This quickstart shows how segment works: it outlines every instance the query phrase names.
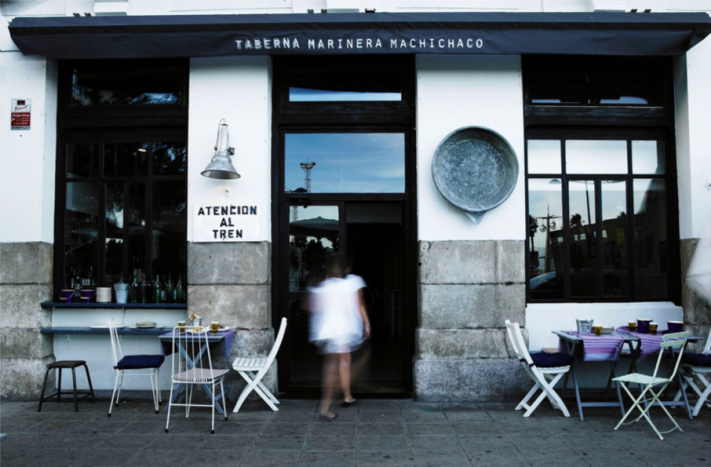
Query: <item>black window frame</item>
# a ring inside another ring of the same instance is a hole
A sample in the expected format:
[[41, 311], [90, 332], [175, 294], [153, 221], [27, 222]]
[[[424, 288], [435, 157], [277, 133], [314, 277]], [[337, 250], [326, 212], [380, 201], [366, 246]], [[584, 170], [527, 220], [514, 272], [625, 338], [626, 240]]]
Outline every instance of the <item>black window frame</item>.
[[[65, 276], [65, 255], [64, 238], [67, 183], [86, 182], [99, 184], [98, 246], [105, 245], [106, 229], [105, 186], [110, 183], [125, 183], [125, 193], [129, 182], [145, 183], [146, 229], [146, 257], [143, 271], [148, 276], [153, 276], [152, 263], [150, 256], [152, 245], [152, 195], [154, 182], [181, 181], [185, 183], [186, 205], [188, 196], [187, 161], [184, 175], [152, 175], [153, 165], [149, 159], [147, 163], [148, 171], [146, 176], [104, 176], [103, 169], [104, 159], [100, 151], [98, 177], [66, 177], [67, 147], [71, 144], [86, 143], [145, 142], [164, 141], [185, 142], [187, 152], [189, 60], [181, 59], [150, 60], [151, 66], [179, 67], [181, 76], [181, 98], [179, 103], [138, 106], [125, 105], [107, 106], [71, 106], [73, 70], [77, 67], [106, 71], [121, 69], [123, 73], [129, 73], [133, 67], [143, 67], [149, 62], [145, 60], [83, 60], [61, 61], [59, 65], [55, 191], [54, 256], [53, 279], [54, 286], [53, 297], [57, 301], [60, 291], [69, 280]], [[106, 255], [104, 249], [99, 248], [93, 270], [97, 286], [106, 286]], [[186, 268], [182, 286], [187, 287], [187, 208], [185, 222], [186, 235], [182, 253], [186, 260]], [[129, 280], [128, 255], [125, 251], [123, 263], [124, 282]]]
[[[673, 81], [671, 60], [667, 58], [528, 56], [522, 59], [523, 71], [525, 142], [524, 157], [525, 179], [526, 244], [525, 248], [526, 292], [526, 303], [571, 303], [670, 302], [681, 305], [681, 279], [679, 217], [674, 125]], [[634, 275], [635, 241], [628, 241], [627, 267], [629, 288], [629, 297], [602, 297], [602, 241], [601, 192], [599, 188], [601, 180], [623, 180], [627, 188], [627, 225], [628, 239], [634, 234], [633, 196], [633, 183], [634, 179], [664, 179], [666, 184], [668, 252], [668, 297], [663, 299], [641, 299], [636, 297]], [[539, 105], [531, 104], [528, 93], [527, 72], [547, 69], [554, 73], [567, 67], [592, 69], [609, 73], [622, 72], [637, 67], [657, 73], [661, 86], [663, 107], [628, 106], [611, 106]], [[564, 236], [563, 253], [564, 287], [563, 298], [531, 298], [530, 280], [529, 179], [547, 179], [560, 178]], [[596, 231], [597, 297], [571, 297], [570, 239], [568, 180], [593, 180], [595, 184]], [[627, 174], [567, 174], [565, 168], [565, 140], [627, 140]], [[634, 174], [631, 160], [631, 142], [640, 140], [664, 141], [665, 151], [665, 174]], [[528, 140], [561, 140], [561, 174], [528, 173]]]

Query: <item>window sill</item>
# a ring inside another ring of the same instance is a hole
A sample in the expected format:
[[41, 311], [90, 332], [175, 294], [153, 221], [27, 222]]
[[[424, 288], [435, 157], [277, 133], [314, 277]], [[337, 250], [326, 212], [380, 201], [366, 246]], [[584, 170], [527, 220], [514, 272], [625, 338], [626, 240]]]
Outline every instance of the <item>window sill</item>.
[[96, 303], [78, 303], [56, 302], [44, 302], [40, 304], [42, 308], [62, 308], [85, 309], [99, 309], [103, 308], [116, 309], [187, 309], [187, 304], [163, 303], [158, 304], [150, 303]]

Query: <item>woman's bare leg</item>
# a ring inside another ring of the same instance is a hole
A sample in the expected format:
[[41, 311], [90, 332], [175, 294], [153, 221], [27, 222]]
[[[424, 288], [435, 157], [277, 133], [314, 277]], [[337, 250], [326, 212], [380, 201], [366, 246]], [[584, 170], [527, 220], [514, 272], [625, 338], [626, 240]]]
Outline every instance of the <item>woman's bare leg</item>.
[[338, 373], [338, 354], [329, 354], [324, 356], [322, 395], [320, 410], [320, 414], [332, 419], [335, 415], [329, 411], [330, 406], [333, 398], [333, 394], [337, 383]]
[[351, 378], [351, 353], [343, 353], [338, 355], [339, 359], [339, 371], [341, 386], [343, 393], [345, 402], [353, 402], [355, 399], [352, 397], [350, 384]]

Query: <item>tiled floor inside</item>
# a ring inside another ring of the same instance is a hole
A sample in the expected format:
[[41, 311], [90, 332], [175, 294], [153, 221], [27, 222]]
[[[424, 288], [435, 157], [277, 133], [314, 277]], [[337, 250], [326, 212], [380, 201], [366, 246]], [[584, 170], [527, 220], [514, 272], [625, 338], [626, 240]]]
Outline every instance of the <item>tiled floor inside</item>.
[[[254, 466], [432, 466], [436, 467], [459, 466], [566, 466], [711, 466], [711, 411], [706, 407], [694, 421], [686, 419], [681, 409], [672, 410], [685, 432], [673, 432], [660, 441], [645, 421], [613, 431], [620, 413], [610, 409], [588, 409], [583, 423], [574, 414], [568, 419], [544, 404], [530, 419], [523, 419], [512, 404], [434, 404], [389, 400], [364, 400], [349, 408], [337, 408], [338, 418], [331, 423], [319, 420], [315, 401], [283, 400], [279, 413], [271, 412], [262, 401], [249, 402], [239, 414], [230, 414], [229, 422], [216, 417], [216, 434], [210, 434], [210, 411], [205, 409], [193, 409], [188, 420], [183, 412], [173, 412], [170, 433], [164, 433], [166, 414], [154, 414], [150, 402], [133, 400], [121, 403], [111, 418], [107, 418], [108, 400], [100, 400], [95, 404], [82, 401], [76, 414], [71, 403], [46, 403], [39, 414], [35, 403], [5, 402], [0, 403], [0, 431], [10, 435], [0, 443], [0, 463], [1, 467], [120, 466]], [[670, 428], [671, 423], [659, 409], [653, 409], [652, 418], [662, 430]]]

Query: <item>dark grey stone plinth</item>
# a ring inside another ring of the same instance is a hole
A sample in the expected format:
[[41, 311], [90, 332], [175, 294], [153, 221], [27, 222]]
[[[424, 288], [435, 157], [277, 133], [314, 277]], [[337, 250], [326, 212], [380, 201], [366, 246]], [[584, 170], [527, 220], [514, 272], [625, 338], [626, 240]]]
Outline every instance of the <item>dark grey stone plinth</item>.
[[[703, 298], [698, 296], [687, 284], [685, 279], [699, 239], [681, 239], [681, 246], [682, 291], [682, 304], [684, 312], [684, 320], [687, 330], [693, 334], [707, 338], [711, 329], [711, 304]], [[702, 352], [706, 341], [705, 340], [691, 345], [690, 350], [697, 352]]]
[[53, 245], [41, 242], [30, 242], [26, 243], [0, 243], [0, 372], [2, 384], [0, 392], [3, 396], [19, 399], [33, 399], [38, 396], [44, 376], [46, 365], [54, 360], [53, 351], [53, 342], [51, 337], [40, 334], [39, 329], [51, 325], [51, 311], [41, 308], [40, 303], [51, 300], [52, 292]]
[[[271, 326], [271, 244], [267, 242], [238, 242], [236, 243], [188, 243], [188, 312], [214, 320], [237, 329], [237, 334], [229, 359], [213, 363], [229, 369], [236, 357], [265, 357], [271, 349], [275, 334]], [[236, 372], [230, 372], [224, 382], [236, 398], [246, 383]], [[277, 392], [276, 362], [262, 381], [272, 391]]]
[[520, 364], [516, 359], [500, 358], [492, 359], [421, 359], [415, 361], [414, 372], [414, 387], [417, 400], [422, 401], [472, 401], [472, 402], [517, 400], [524, 396], [532, 386], [530, 378], [524, 372]]

